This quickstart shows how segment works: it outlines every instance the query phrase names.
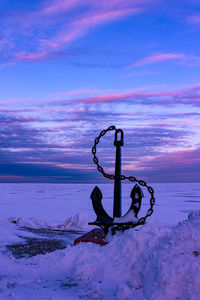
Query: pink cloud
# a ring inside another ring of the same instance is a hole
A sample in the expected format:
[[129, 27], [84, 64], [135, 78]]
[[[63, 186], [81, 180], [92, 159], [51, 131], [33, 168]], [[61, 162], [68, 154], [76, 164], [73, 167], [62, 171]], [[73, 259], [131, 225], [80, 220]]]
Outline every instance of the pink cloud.
[[196, 22], [196, 24], [200, 23], [200, 14], [197, 14], [193, 15], [188, 18], [188, 22], [191, 23], [195, 24]]
[[[80, 5], [82, 1], [78, 0], [55, 0], [50, 2], [38, 13], [41, 15], [46, 15], [59, 13], [65, 11], [67, 11], [78, 5]], [[84, 1], [87, 2], [86, 0]]]
[[110, 22], [126, 16], [128, 15], [135, 14], [139, 13], [141, 10], [141, 8], [128, 8], [126, 9], [117, 9], [109, 11], [94, 11], [93, 14], [89, 13], [86, 14], [82, 17], [74, 21], [70, 24], [70, 27], [65, 30], [61, 32], [57, 38], [55, 38], [54, 43], [58, 45], [62, 45], [68, 43], [69, 43], [81, 37], [86, 34], [89, 30], [107, 22]]
[[168, 61], [173, 61], [181, 63], [188, 66], [199, 66], [200, 64], [200, 56], [190, 55], [192, 54], [177, 53], [157, 53], [143, 58], [137, 61], [133, 64], [129, 65], [126, 67], [127, 69], [132, 67], [139, 66], [143, 66], [151, 64], [160, 63]]
[[148, 99], [154, 99], [156, 103], [156, 97], [159, 101], [159, 98], [161, 98], [165, 97], [165, 100], [169, 102], [172, 97], [177, 95], [177, 91], [157, 92], [140, 92], [134, 91], [136, 92], [126, 92], [120, 93], [106, 94], [98, 96], [90, 97], [85, 97], [81, 99], [77, 99], [77, 102], [82, 103], [88, 104], [91, 103], [103, 103], [110, 102], [118, 100], [125, 100], [123, 101], [130, 100], [138, 100], [143, 99], [147, 101], [146, 105], [147, 103], [148, 105]]
[[13, 65], [15, 63], [11, 62], [7, 62], [9, 63], [4, 63], [0, 64], [0, 68], [2, 68]]
[[150, 165], [155, 168], [171, 167], [175, 167], [176, 168], [181, 166], [182, 168], [185, 166], [190, 166], [192, 165], [194, 169], [196, 163], [200, 164], [200, 148], [196, 149], [187, 149], [179, 151], [175, 151], [171, 153], [165, 154], [158, 157], [154, 160], [150, 162]]
[[122, 93], [124, 94], [119, 94], [105, 95], [93, 97], [90, 97], [78, 100], [79, 103], [83, 103], [87, 104], [92, 103], [102, 103], [109, 102], [117, 100], [121, 100], [126, 98], [126, 99], [131, 97], [133, 95], [129, 93]]
[[[147, 181], [150, 177], [154, 182], [195, 182], [195, 181], [199, 182], [200, 178], [200, 174], [198, 171], [200, 167], [200, 148], [195, 149], [187, 149], [179, 151], [172, 151], [174, 152], [158, 155], [153, 155], [152, 157], [146, 158], [137, 162], [137, 175], [142, 174]], [[129, 168], [126, 169], [129, 170]]]
[[101, 103], [106, 103], [118, 101], [129, 102], [134, 102], [139, 104], [150, 105], [157, 105], [162, 106], [183, 104], [188, 105], [200, 106], [200, 88], [195, 86], [194, 88], [186, 89], [164, 91], [152, 92], [141, 92], [136, 90], [134, 91], [126, 91], [119, 93], [113, 92], [106, 92], [92, 96], [84, 96], [80, 98], [74, 99], [76, 98], [70, 99], [70, 98], [52, 102], [52, 103], [56, 104], [65, 105], [70, 101], [76, 101], [76, 103], [92, 104]]
[[4, 183], [10, 182], [8, 183], [13, 182], [20, 182], [20, 183], [25, 181], [26, 179], [26, 177], [21, 176], [5, 175], [1, 176], [0, 174], [0, 181], [1, 183], [6, 182]]
[[[24, 13], [19, 15], [15, 15], [10, 19], [10, 23], [5, 32], [5, 37], [1, 40], [8, 45], [12, 41], [16, 41], [15, 36], [23, 38], [23, 42], [30, 46], [31, 44], [30, 40], [34, 37], [35, 45], [34, 43], [35, 49], [31, 49], [25, 53], [18, 49], [16, 42], [10, 48], [10, 52], [9, 57], [10, 61], [21, 61], [36, 60], [50, 57], [53, 52], [61, 50], [77, 39], [84, 36], [91, 30], [98, 26], [123, 18], [129, 15], [133, 15], [141, 13], [151, 6], [152, 3], [157, 2], [154, 0], [151, 1], [147, 0], [135, 1], [129, 0], [125, 1], [121, 0], [100, 1], [88, 0], [55, 0], [45, 2], [45, 5], [40, 10]], [[51, 35], [44, 34], [50, 26], [54, 26], [56, 30], [51, 32]], [[8, 46], [5, 53], [9, 52]]]
[[182, 60], [186, 58], [185, 54], [179, 53], [162, 53], [158, 54], [154, 54], [152, 55], [139, 60], [135, 63], [129, 66], [129, 67], [136, 66], [141, 66], [155, 63], [167, 61], [172, 60]]
[[44, 52], [43, 50], [43, 52], [35, 53], [28, 53], [24, 51], [22, 52], [18, 52], [20, 53], [16, 54], [15, 59], [17, 61], [27, 61], [36, 60], [44, 58], [48, 55], [48, 52]]
[[78, 90], [74, 90], [66, 92], [60, 92], [48, 95], [50, 97], [57, 97], [74, 96], [80, 95], [95, 94], [101, 94], [104, 92], [102, 91], [101, 91], [93, 89], [76, 89]]
[[126, 8], [130, 7], [129, 8], [133, 7], [138, 8], [144, 7], [156, 1], [154, 0], [146, 1], [148, 0], [128, 0], [125, 2], [122, 0], [99, 1], [89, 0], [83, 0], [85, 1], [79, 0], [54, 0], [46, 3], [48, 4], [36, 14], [41, 15], [62, 13], [74, 9], [72, 8], [83, 7], [90, 7], [97, 11], [107, 11], [117, 9], [121, 9], [122, 7]]
[[7, 99], [9, 100], [1, 101], [0, 102], [0, 106], [5, 106], [13, 104], [16, 104], [17, 102], [17, 100], [15, 99]]

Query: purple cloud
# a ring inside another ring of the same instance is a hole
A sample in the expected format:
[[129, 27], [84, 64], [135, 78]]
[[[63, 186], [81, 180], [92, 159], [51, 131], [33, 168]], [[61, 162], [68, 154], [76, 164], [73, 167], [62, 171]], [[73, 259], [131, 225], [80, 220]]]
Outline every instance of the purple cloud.
[[[51, 182], [67, 182], [76, 180], [104, 180], [97, 171], [92, 161], [91, 149], [94, 139], [101, 130], [112, 124], [124, 129], [125, 137], [125, 145], [123, 149], [123, 170], [127, 175], [136, 172], [140, 176], [141, 174], [156, 181], [157, 179], [156, 170], [161, 167], [160, 159], [168, 161], [168, 156], [163, 156], [163, 150], [175, 152], [177, 148], [190, 148], [190, 140], [194, 135], [194, 128], [187, 127], [188, 120], [198, 120], [198, 113], [171, 113], [163, 112], [156, 116], [145, 112], [138, 114], [127, 95], [126, 110], [119, 109], [124, 105], [124, 99], [120, 98], [115, 106], [109, 101], [98, 102], [98, 106], [92, 102], [82, 102], [80, 108], [75, 100], [63, 106], [60, 102], [51, 106], [43, 104], [42, 109], [40, 105], [32, 110], [27, 108], [17, 110], [2, 110], [0, 116], [1, 129], [0, 133], [1, 175], [4, 181], [18, 181], [22, 180], [26, 182], [44, 181]], [[114, 151], [112, 134], [107, 134], [98, 146], [98, 154], [100, 161], [107, 172], [112, 173], [114, 165]], [[163, 170], [168, 168], [168, 164], [163, 162]], [[105, 112], [105, 103], [108, 103], [108, 110]], [[149, 173], [152, 168], [155, 173]], [[185, 128], [181, 128], [185, 121]], [[144, 106], [141, 101], [140, 108]], [[77, 93], [71, 93], [75, 97]], [[138, 127], [138, 123], [143, 125]]]
[[125, 2], [121, 0], [101, 1], [85, 0], [87, 1], [77, 0], [70, 1], [62, 0], [54, 0], [50, 1], [44, 1], [32, 7], [27, 6], [23, 11], [14, 11], [12, 6], [5, 16], [2, 16], [1, 23], [3, 29], [0, 42], [1, 46], [1, 65], [18, 61], [32, 61], [50, 58], [54, 57], [58, 53], [63, 52], [69, 44], [83, 36], [98, 26], [132, 15], [136, 15], [142, 13], [156, 1], [149, 1], [145, 0], [141, 1], [136, 0], [132, 1], [129, 0]]

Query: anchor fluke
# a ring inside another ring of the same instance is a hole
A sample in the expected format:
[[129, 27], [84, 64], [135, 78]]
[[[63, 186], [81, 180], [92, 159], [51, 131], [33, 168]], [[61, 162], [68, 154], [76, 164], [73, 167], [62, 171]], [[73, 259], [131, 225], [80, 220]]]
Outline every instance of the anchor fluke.
[[127, 213], [132, 209], [134, 210], [135, 216], [136, 218], [137, 216], [141, 206], [141, 201], [144, 196], [142, 189], [140, 188], [138, 184], [136, 184], [133, 188], [131, 192], [130, 197], [132, 198], [132, 202], [129, 210]]
[[103, 207], [102, 202], [101, 202], [103, 197], [101, 192], [99, 188], [96, 185], [92, 192], [90, 197], [92, 201], [93, 208], [97, 216], [97, 218], [95, 222], [89, 223], [90, 224], [96, 224], [97, 226], [97, 222], [99, 225], [104, 224], [110, 224], [114, 221], [113, 220], [106, 212]]
[[130, 207], [126, 214], [119, 218], [114, 218], [113, 223], [114, 224], [120, 224], [125, 225], [130, 224], [128, 225], [135, 224], [136, 224], [138, 220], [138, 218], [137, 216], [141, 206], [141, 201], [143, 197], [144, 196], [141, 188], [136, 184], [133, 188], [130, 195], [132, 199], [132, 202]]

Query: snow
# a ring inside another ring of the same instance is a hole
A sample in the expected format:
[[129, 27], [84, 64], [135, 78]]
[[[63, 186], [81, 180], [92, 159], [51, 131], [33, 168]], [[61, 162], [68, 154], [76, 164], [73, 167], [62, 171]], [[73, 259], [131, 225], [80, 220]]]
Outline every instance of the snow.
[[[194, 211], [190, 212], [185, 219], [179, 220], [175, 223], [174, 218], [170, 225], [163, 221], [163, 215], [159, 218], [149, 218], [147, 224], [112, 236], [108, 235], [109, 243], [105, 246], [89, 243], [84, 243], [73, 246], [69, 244], [63, 249], [52, 252], [19, 259], [14, 257], [6, 247], [21, 242], [26, 237], [35, 237], [34, 231], [25, 231], [20, 228], [44, 229], [60, 231], [67, 230], [78, 230], [87, 231], [94, 227], [86, 225], [91, 219], [92, 212], [88, 215], [83, 213], [72, 214], [63, 220], [57, 215], [56, 221], [44, 215], [45, 218], [26, 214], [15, 217], [8, 214], [0, 218], [0, 300], [12, 299], [17, 300], [71, 300], [84, 299], [127, 300], [200, 300], [200, 211], [196, 209], [194, 202]], [[184, 210], [187, 203], [183, 203], [180, 209]], [[171, 209], [169, 208], [168, 217], [169, 221]], [[177, 212], [178, 220], [180, 216]]]
[[28, 218], [9, 218], [10, 223], [14, 223], [19, 227], [24, 227], [38, 229], [42, 228], [60, 230], [68, 230], [66, 229], [72, 230], [76, 230], [80, 229], [83, 230], [90, 229], [92, 228], [88, 226], [89, 219], [87, 215], [83, 213], [78, 213], [74, 216], [70, 217], [66, 219], [62, 222], [58, 221], [49, 222], [38, 219], [34, 217]]
[[113, 221], [114, 223], [118, 223], [129, 222], [137, 223], [138, 219], [138, 218], [135, 217], [135, 214], [133, 210], [131, 209], [129, 212], [122, 217], [120, 218], [115, 217]]
[[[179, 299], [184, 300], [188, 299], [195, 300], [200, 299], [200, 233], [199, 229], [200, 223], [200, 211], [190, 213], [187, 220], [181, 222], [177, 225], [170, 228], [156, 222], [149, 223], [136, 229], [130, 229], [123, 233], [118, 233], [114, 236], [109, 236], [109, 245], [101, 246], [90, 243], [83, 243], [76, 246], [69, 246], [63, 250], [59, 250], [43, 255], [39, 255], [24, 259], [16, 259], [1, 247], [0, 263], [0, 299], [28, 299], [33, 300], [37, 294], [37, 299], [77, 299], [81, 298], [102, 299], [117, 299], [122, 300], [129, 299], [133, 300], [152, 299]], [[7, 227], [7, 232], [15, 237], [16, 225], [10, 223], [9, 225], [1, 221], [2, 228]], [[71, 224], [75, 229], [75, 220], [77, 220], [77, 228], [80, 228], [80, 219], [77, 215]], [[35, 226], [32, 221], [27, 224]]]

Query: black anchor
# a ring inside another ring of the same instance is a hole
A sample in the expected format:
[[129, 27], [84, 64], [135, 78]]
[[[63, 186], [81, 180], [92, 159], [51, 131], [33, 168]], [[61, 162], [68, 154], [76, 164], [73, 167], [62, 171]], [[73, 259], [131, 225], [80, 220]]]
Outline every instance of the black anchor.
[[[125, 230], [145, 223], [145, 219], [147, 216], [142, 220], [138, 223], [138, 213], [140, 209], [141, 205], [141, 201], [144, 196], [142, 190], [138, 184], [135, 184], [131, 192], [130, 196], [132, 200], [131, 206], [128, 211], [125, 215], [121, 216], [121, 178], [127, 179], [125, 176], [121, 175], [121, 148], [124, 144], [123, 137], [124, 135], [121, 129], [116, 130], [114, 126], [110, 126], [107, 130], [102, 131], [99, 137], [95, 141], [95, 145], [92, 149], [92, 153], [94, 154], [94, 161], [97, 165], [98, 170], [106, 177], [114, 180], [114, 195], [113, 214], [113, 218], [108, 215], [103, 207], [102, 202], [103, 195], [97, 185], [93, 190], [90, 197], [92, 201], [93, 207], [97, 217], [95, 221], [88, 224], [92, 225], [96, 225], [102, 228], [105, 234], [107, 234], [110, 227], [113, 234], [114, 234], [116, 230]], [[108, 130], [112, 130], [115, 129], [115, 136], [114, 145], [116, 148], [115, 171], [115, 176], [106, 174], [103, 170], [103, 168], [98, 164], [98, 160], [95, 154], [96, 152], [96, 146], [99, 142], [100, 137], [104, 135]], [[136, 181], [141, 184], [144, 181], [139, 181], [133, 177], [130, 177], [135, 179], [131, 181]], [[150, 193], [153, 194], [153, 189], [151, 189]], [[151, 188], [149, 187], [146, 185], [149, 189]]]

